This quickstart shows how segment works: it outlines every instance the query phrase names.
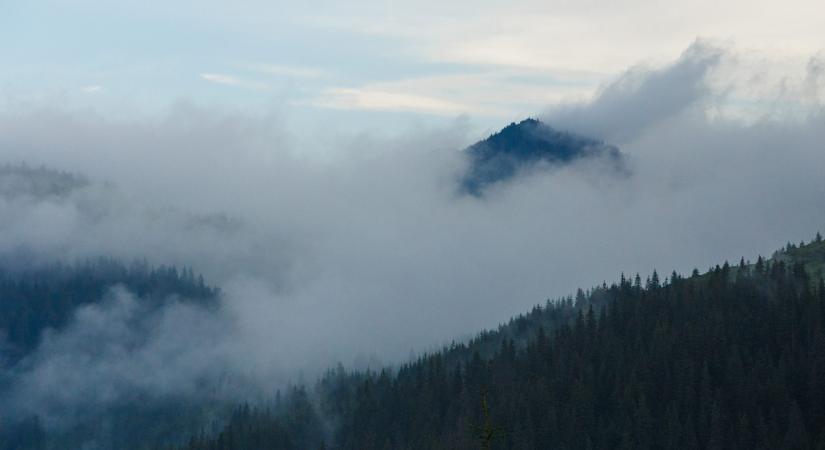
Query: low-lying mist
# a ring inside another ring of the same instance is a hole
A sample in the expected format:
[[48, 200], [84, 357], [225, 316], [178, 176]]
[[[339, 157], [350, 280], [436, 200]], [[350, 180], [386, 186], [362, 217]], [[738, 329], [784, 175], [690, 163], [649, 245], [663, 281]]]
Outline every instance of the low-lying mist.
[[[379, 133], [304, 139], [290, 135], [283, 116], [252, 116], [181, 102], [160, 118], [108, 120], [93, 113], [43, 105], [0, 112], [0, 155], [5, 163], [41, 165], [82, 175], [87, 183], [67, 184], [58, 195], [20, 190], [0, 195], [0, 253], [26, 256], [27, 261], [73, 260], [102, 255], [192, 267], [222, 289], [221, 305], [213, 311], [175, 303], [140, 320], [142, 306], [127, 292], [116, 289], [105, 303], [81, 309], [67, 329], [48, 333], [39, 349], [14, 371], [10, 405], [32, 412], [68, 415], [79, 405], [112, 403], [138, 392], [183, 394], [235, 373], [262, 392], [316, 373], [340, 360], [349, 365], [354, 359], [390, 362], [496, 325], [546, 299], [616, 278], [622, 273], [701, 269], [724, 260], [767, 254], [788, 240], [808, 239], [825, 224], [825, 114], [819, 97], [804, 94], [824, 80], [814, 63], [799, 78], [797, 97], [789, 95], [794, 83], [783, 82], [781, 108], [798, 98], [804, 114], [777, 120], [769, 104], [762, 117], [740, 120], [712, 112], [746, 100], [718, 89], [719, 72], [736, 64], [734, 52], [696, 43], [675, 62], [659, 68], [633, 68], [599, 91], [591, 102], [552, 106], [540, 116], [549, 124], [616, 143], [629, 158], [631, 176], [617, 176], [597, 160], [544, 169], [494, 187], [482, 198], [462, 195], [456, 186], [466, 163], [459, 149], [482, 137], [470, 135], [468, 118], [387, 138]], [[235, 386], [228, 382], [224, 391], [235, 396]]]

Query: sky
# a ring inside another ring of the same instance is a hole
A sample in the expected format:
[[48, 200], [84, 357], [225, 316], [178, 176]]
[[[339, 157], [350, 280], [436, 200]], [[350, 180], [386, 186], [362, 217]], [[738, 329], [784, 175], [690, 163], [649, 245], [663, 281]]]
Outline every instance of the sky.
[[600, 86], [631, 66], [662, 64], [675, 58], [696, 39], [711, 40], [736, 49], [768, 73], [799, 66], [822, 49], [825, 38], [820, 1], [718, 1], [672, 2], [632, 0], [606, 3], [594, 1], [419, 1], [371, 0], [354, 2], [190, 1], [5, 0], [0, 5], [0, 98], [9, 109], [37, 101], [51, 101], [78, 108], [92, 108], [112, 117], [155, 113], [182, 99], [243, 110], [282, 111], [295, 129], [311, 134], [314, 122], [334, 122], [339, 129], [359, 132], [379, 124], [390, 130], [402, 129], [412, 123], [437, 124], [460, 115], [470, 116], [476, 134], [493, 131], [503, 123], [533, 114], [549, 104], [592, 97]]
[[[91, 409], [88, 401], [106, 407], [136, 392], [193, 392], [193, 381], [240, 372], [270, 389], [305, 373], [308, 379], [338, 361], [397, 361], [497, 325], [543, 301], [636, 273], [702, 270], [726, 260], [752, 259], [825, 230], [825, 32], [816, 2], [486, 2], [316, 2], [302, 6], [270, 2], [0, 1], [0, 165], [25, 163], [80, 174], [90, 181], [54, 198], [19, 189], [20, 180], [0, 180], [0, 256], [25, 252], [46, 262], [105, 256], [192, 267], [224, 292], [219, 309], [209, 312], [174, 303], [148, 317], [133, 294], [115, 288], [104, 303], [80, 310], [66, 329], [52, 333], [16, 373], [7, 403], [57, 422]], [[619, 146], [630, 174], [616, 174], [599, 159], [525, 173], [477, 197], [462, 195], [456, 186], [469, 163], [461, 149], [489, 133], [527, 116]], [[138, 333], [143, 345], [128, 347]]]

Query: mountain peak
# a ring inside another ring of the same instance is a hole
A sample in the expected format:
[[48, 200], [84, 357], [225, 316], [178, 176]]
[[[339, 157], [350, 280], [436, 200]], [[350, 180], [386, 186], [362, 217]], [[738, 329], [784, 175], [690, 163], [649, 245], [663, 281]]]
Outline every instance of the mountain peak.
[[558, 166], [568, 164], [576, 160], [587, 158], [606, 157], [620, 165], [623, 157], [618, 148], [595, 139], [564, 131], [559, 131], [535, 118], [528, 118], [518, 123], [513, 122], [498, 132], [491, 135], [486, 139], [473, 144], [465, 150], [471, 161], [470, 166], [462, 181], [462, 186], [467, 193], [479, 196], [487, 186], [511, 179], [524, 170], [538, 163], [544, 163]]

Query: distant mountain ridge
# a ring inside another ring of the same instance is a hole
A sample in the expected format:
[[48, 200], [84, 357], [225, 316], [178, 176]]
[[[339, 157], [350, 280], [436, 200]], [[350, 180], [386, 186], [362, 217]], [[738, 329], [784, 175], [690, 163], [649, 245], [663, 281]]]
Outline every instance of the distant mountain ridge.
[[73, 192], [89, 185], [89, 180], [83, 176], [67, 172], [50, 169], [43, 166], [37, 167], [31, 167], [25, 164], [11, 165], [0, 165], [0, 197], [9, 200], [24, 197], [29, 197], [37, 199], [47, 199], [64, 198]]
[[59, 262], [38, 267], [15, 267], [13, 261], [8, 261], [0, 255], [0, 379], [3, 370], [34, 350], [41, 341], [45, 329], [59, 330], [69, 323], [79, 307], [104, 302], [107, 292], [114, 286], [123, 286], [138, 296], [145, 305], [160, 306], [173, 297], [208, 305], [215, 302], [219, 294], [219, 290], [206, 284], [202, 276], [194, 273], [190, 267], [179, 268], [172, 266], [151, 266], [145, 261], [137, 261], [127, 264], [112, 258], [101, 258], [67, 264]]
[[624, 157], [618, 148], [595, 139], [569, 132], [558, 130], [536, 119], [529, 118], [517, 123], [512, 123], [497, 133], [468, 147], [465, 151], [471, 163], [461, 182], [462, 189], [471, 195], [480, 196], [487, 186], [514, 178], [520, 172], [538, 164], [563, 165], [577, 160], [593, 158], [605, 158], [619, 170], [624, 170]]

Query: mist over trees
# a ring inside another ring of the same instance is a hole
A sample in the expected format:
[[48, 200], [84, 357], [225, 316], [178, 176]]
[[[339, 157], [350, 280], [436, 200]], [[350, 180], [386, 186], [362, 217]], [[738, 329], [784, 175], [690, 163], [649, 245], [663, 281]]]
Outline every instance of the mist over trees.
[[55, 263], [44, 267], [21, 269], [0, 267], [0, 329], [5, 339], [5, 353], [11, 364], [37, 346], [39, 338], [46, 329], [59, 330], [66, 324], [78, 307], [103, 301], [107, 291], [113, 286], [121, 285], [133, 292], [145, 302], [159, 305], [172, 295], [187, 300], [204, 302], [213, 301], [219, 291], [204, 284], [203, 276], [195, 276], [190, 268], [180, 269], [166, 266], [152, 267], [145, 261], [137, 261], [127, 265], [113, 259], [101, 258], [96, 260], [69, 264]]
[[[643, 282], [639, 277], [597, 287], [588, 293], [539, 306], [495, 332], [417, 359], [394, 370], [348, 372], [341, 368], [330, 371], [314, 385], [320, 403], [309, 414], [304, 391], [293, 393], [297, 405], [283, 412], [241, 407], [227, 427], [215, 438], [196, 438], [180, 449], [210, 450], [306, 448], [306, 436], [323, 436], [322, 417], [336, 424], [329, 439], [313, 448], [368, 449], [443, 449], [466, 448], [515, 449], [559, 448], [582, 449], [816, 449], [825, 445], [825, 285], [822, 278], [811, 278], [803, 262], [791, 258], [766, 261], [761, 258], [755, 264], [723, 265], [686, 278], [674, 272], [664, 280], [655, 272]], [[825, 247], [818, 241], [808, 246], [789, 248], [789, 253], [802, 249], [825, 262]], [[499, 347], [488, 354], [483, 344], [493, 339]], [[303, 427], [316, 426], [314, 433], [295, 425], [299, 420]]]
[[[468, 116], [391, 135], [371, 121], [364, 131], [340, 132], [325, 118], [312, 123], [311, 139], [286, 132], [291, 119], [271, 111], [257, 115], [184, 100], [153, 116], [110, 117], [43, 101], [0, 110], [0, 152], [9, 164], [0, 170], [0, 450], [107, 450], [313, 448], [817, 448], [822, 446], [821, 367], [824, 254], [820, 235], [810, 244], [796, 243], [824, 222], [825, 113], [817, 90], [825, 68], [814, 55], [806, 71], [783, 79], [766, 109], [741, 110], [767, 82], [732, 51], [697, 41], [672, 63], [629, 68], [585, 100], [555, 103], [540, 116], [490, 133]], [[625, 273], [649, 272], [652, 267], [676, 268], [676, 273], [627, 278], [535, 307], [534, 302]], [[792, 241], [770, 258], [677, 275], [733, 255], [767, 253], [788, 239]], [[528, 309], [496, 330], [477, 332]]]
[[[820, 103], [797, 103], [822, 65], [790, 69], [775, 102], [742, 120], [724, 113], [752, 88], [743, 77], [767, 89], [775, 87], [739, 60], [743, 52], [698, 41], [674, 61], [630, 67], [596, 91], [592, 99], [559, 102], [539, 116], [543, 123], [619, 146], [632, 176], [612, 178], [597, 160], [583, 157], [568, 164], [547, 164], [546, 170], [525, 171], [505, 182], [488, 185], [482, 198], [455, 193], [471, 161], [461, 149], [500, 130], [499, 119], [488, 129], [471, 116], [394, 133], [375, 127], [345, 133], [323, 120], [311, 123], [311, 138], [290, 131], [288, 115], [232, 110], [184, 100], [147, 117], [109, 118], [43, 101], [0, 111], [0, 145], [5, 159], [84, 174], [89, 183], [60, 196], [0, 198], [0, 255], [25, 247], [44, 261], [86, 259], [108, 254], [123, 261], [146, 257], [151, 263], [193, 267], [234, 298], [235, 291], [257, 301], [239, 300], [263, 341], [292, 342], [272, 349], [278, 359], [298, 372], [309, 354], [317, 355], [309, 364], [318, 370], [330, 360], [350, 361], [360, 353], [396, 361], [415, 349], [470, 335], [532, 306], [536, 299], [558, 296], [619, 273], [649, 272], [652, 267], [671, 267], [683, 272], [734, 255], [766, 254], [789, 239], [797, 241], [821, 225], [825, 129]], [[800, 115], [782, 114], [787, 105], [800, 105]], [[267, 317], [268, 327], [253, 319]]]
[[0, 166], [0, 196], [10, 199], [21, 197], [28, 197], [36, 199], [65, 197], [75, 190], [89, 185], [89, 180], [82, 176], [66, 172], [61, 172], [41, 166], [36, 168], [24, 164], [12, 165], [7, 164]]
[[[75, 326], [79, 315], [91, 316], [85, 322], [106, 321], [102, 326], [119, 327], [111, 315], [95, 315], [117, 301], [118, 290], [129, 290], [139, 304], [134, 305], [141, 315], [131, 321], [146, 320], [175, 302], [184, 302], [204, 308], [214, 308], [219, 290], [205, 284], [203, 278], [188, 268], [179, 269], [172, 266], [151, 266], [145, 260], [125, 264], [110, 257], [68, 264], [60, 263], [28, 265], [5, 261], [0, 268], [0, 394], [3, 401], [0, 410], [0, 449], [78, 448], [105, 437], [108, 441], [104, 448], [123, 448], [144, 437], [151, 436], [159, 442], [181, 439], [215, 417], [220, 405], [205, 391], [198, 400], [184, 394], [162, 398], [135, 392], [131, 397], [118, 399], [110, 408], [101, 407], [92, 396], [86, 397], [87, 403], [79, 406], [84, 413], [75, 413], [55, 424], [55, 411], [42, 411], [43, 397], [36, 398], [24, 383], [30, 382], [42, 389], [44, 379], [31, 372], [43, 364], [43, 358], [72, 361], [74, 346], [60, 346], [60, 339], [66, 328]], [[117, 345], [116, 335], [103, 336], [104, 340], [90, 344], [97, 346], [75, 362], [87, 366], [77, 368], [82, 376], [95, 380], [94, 354], [104, 354], [107, 346]], [[133, 339], [129, 346], [136, 346], [152, 332], [143, 330], [139, 339]], [[59, 382], [66, 390], [78, 389], [77, 381]], [[71, 402], [56, 410], [65, 414], [70, 412]], [[67, 369], [58, 365], [45, 367], [45, 371]], [[102, 391], [111, 390], [112, 386], [97, 385], [94, 389]], [[75, 375], [66, 371], [58, 375], [70, 379]], [[43, 349], [56, 346], [51, 355]], [[83, 395], [69, 392], [63, 396]], [[60, 400], [50, 399], [58, 405]]]
[[[697, 270], [687, 277], [677, 274], [625, 278], [537, 306], [496, 329], [397, 366], [363, 371], [334, 367], [317, 379], [280, 390], [271, 397], [253, 397], [245, 403], [218, 401], [206, 390], [183, 396], [137, 397], [108, 409], [96, 422], [114, 427], [102, 435], [91, 422], [54, 433], [37, 414], [7, 419], [0, 433], [0, 450], [73, 449], [95, 435], [95, 446], [113, 449], [177, 449], [184, 450], [456, 448], [525, 449], [541, 448], [648, 449], [819, 449], [825, 442], [825, 287], [821, 272], [825, 263], [825, 243], [819, 234], [810, 243], [788, 244], [769, 259], [718, 265], [701, 275]], [[175, 294], [208, 302], [219, 293], [189, 271], [167, 267], [151, 269], [141, 262], [128, 266], [104, 259], [70, 266], [54, 265], [33, 273], [4, 274], [2, 298], [27, 298], [39, 302], [31, 317], [53, 318], [49, 294], [59, 287], [77, 302], [95, 302], [103, 287], [116, 283], [130, 286], [148, 302], [156, 302]]]

